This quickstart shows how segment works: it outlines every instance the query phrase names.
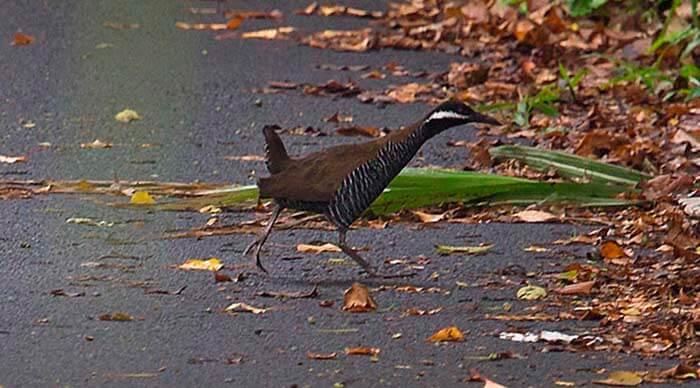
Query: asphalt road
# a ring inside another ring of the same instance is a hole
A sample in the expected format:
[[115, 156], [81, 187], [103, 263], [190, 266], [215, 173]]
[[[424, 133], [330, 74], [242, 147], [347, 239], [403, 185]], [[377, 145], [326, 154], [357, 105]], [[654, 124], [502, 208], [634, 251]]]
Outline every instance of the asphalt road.
[[[541, 255], [522, 251], [527, 245], [548, 243], [587, 230], [584, 226], [545, 224], [439, 224], [431, 229], [412, 224], [393, 224], [383, 231], [361, 228], [348, 234], [353, 245], [371, 247], [364, 255], [377, 264], [389, 258], [426, 256], [431, 262], [411, 281], [369, 280], [351, 265], [335, 265], [334, 254], [303, 255], [297, 260], [280, 260], [294, 255], [297, 242], [335, 241], [335, 234], [312, 230], [275, 231], [264, 254], [270, 277], [251, 274], [239, 283], [215, 283], [211, 273], [178, 271], [172, 267], [191, 257], [219, 257], [231, 267], [250, 262], [240, 254], [253, 236], [239, 235], [201, 239], [161, 240], [165, 231], [201, 226], [208, 217], [200, 214], [156, 213], [110, 208], [90, 197], [53, 195], [0, 201], [0, 387], [89, 386], [334, 386], [450, 386], [463, 383], [471, 368], [508, 387], [544, 387], [560, 379], [587, 386], [601, 368], [646, 370], [670, 365], [670, 361], [607, 353], [543, 352], [544, 343], [524, 344], [499, 339], [497, 334], [511, 327], [534, 331], [558, 330], [575, 335], [592, 323], [571, 321], [552, 323], [485, 321], [484, 314], [501, 311], [506, 302], [517, 312], [530, 305], [514, 297], [527, 272], [555, 272], [566, 264], [585, 259], [586, 249], [565, 247]], [[315, 126], [330, 132], [335, 128], [321, 119], [338, 111], [355, 116], [355, 124], [394, 127], [410, 123], [430, 108], [420, 104], [379, 106], [362, 104], [355, 99], [312, 98], [296, 92], [269, 95], [250, 92], [272, 80], [316, 83], [352, 77], [362, 86], [376, 88], [406, 79], [362, 80], [354, 73], [318, 70], [320, 64], [381, 66], [393, 61], [412, 70], [442, 71], [457, 58], [446, 54], [387, 50], [369, 53], [335, 53], [281, 41], [213, 40], [211, 32], [177, 30], [174, 22], [208, 19], [185, 12], [187, 7], [215, 6], [208, 2], [110, 0], [69, 2], [18, 0], [3, 3], [0, 30], [0, 155], [28, 155], [28, 163], [0, 166], [2, 179], [153, 179], [165, 181], [250, 183], [265, 170], [262, 163], [224, 160], [225, 155], [262, 154], [262, 124]], [[443, 293], [408, 293], [375, 289], [378, 312], [357, 315], [341, 311], [343, 291], [356, 279], [372, 287], [405, 283], [443, 289]], [[459, 167], [467, 155], [465, 149], [445, 146], [448, 140], [473, 139], [473, 129], [466, 127], [444, 133], [427, 144], [414, 164]], [[296, 1], [276, 4], [285, 14], [282, 24], [308, 30], [356, 28], [365, 22], [347, 18], [300, 17], [291, 12], [307, 3]], [[302, 153], [358, 138], [284, 136], [291, 153]], [[496, 244], [488, 254], [473, 257], [436, 255], [433, 244], [474, 245], [483, 242]], [[464, 342], [432, 345], [425, 339], [439, 329], [455, 324], [467, 334]], [[258, 291], [305, 291], [318, 284], [319, 297], [307, 299], [283, 300], [255, 296]], [[236, 301], [273, 309], [263, 314], [224, 315], [219, 310]], [[111, 228], [66, 224], [69, 217], [89, 217], [116, 223]], [[342, 354], [348, 346], [380, 347], [378, 359]], [[137, 110], [144, 120], [126, 124], [115, 122], [114, 115], [126, 107]], [[16, 30], [36, 36], [36, 43], [18, 48], [9, 43]], [[118, 311], [128, 312], [137, 319], [130, 322], [105, 322], [98, 316]], [[478, 358], [500, 351], [518, 352], [522, 358], [486, 362]], [[255, 9], [272, 6], [252, 1], [228, 1], [224, 8]], [[444, 310], [432, 316], [401, 316], [409, 308], [431, 309], [440, 307]], [[115, 144], [111, 149], [85, 150], [78, 145], [98, 139]], [[339, 353], [335, 361], [308, 360], [306, 352]], [[103, 22], [140, 23], [139, 29], [126, 30], [103, 27]], [[269, 21], [246, 21], [243, 29], [252, 30], [276, 25]], [[246, 213], [223, 215], [223, 223], [255, 217]], [[383, 9], [383, 3], [348, 2], [366, 8]], [[85, 295], [76, 297], [50, 295], [56, 289]], [[187, 286], [179, 295], [146, 293], [155, 290], [175, 291]], [[319, 307], [320, 300], [336, 301], [331, 308]], [[480, 287], [489, 280], [502, 287]], [[458, 281], [472, 286], [460, 289]]]

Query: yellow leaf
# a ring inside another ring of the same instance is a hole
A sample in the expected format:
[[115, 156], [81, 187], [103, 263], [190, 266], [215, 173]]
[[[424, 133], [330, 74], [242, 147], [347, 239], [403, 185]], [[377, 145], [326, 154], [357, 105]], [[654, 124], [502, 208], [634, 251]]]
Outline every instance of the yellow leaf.
[[377, 309], [377, 305], [369, 293], [367, 287], [359, 283], [353, 283], [351, 287], [344, 292], [344, 301], [342, 309], [345, 311], [354, 312], [365, 312]]
[[227, 307], [224, 311], [227, 312], [249, 312], [255, 314], [260, 314], [264, 313], [268, 310], [264, 308], [258, 308], [241, 302], [239, 303], [234, 303]]
[[146, 205], [155, 204], [155, 200], [154, 199], [148, 192], [144, 191], [136, 191], [131, 197], [130, 202], [131, 204], [140, 205]]
[[532, 285], [528, 285], [523, 287], [518, 290], [516, 295], [518, 299], [529, 300], [535, 300], [544, 298], [548, 295], [544, 288]]
[[641, 384], [643, 380], [639, 375], [634, 372], [628, 371], [612, 371], [606, 379], [593, 381], [594, 385], [595, 384], [614, 386], [637, 386]]
[[457, 326], [451, 326], [440, 330], [427, 339], [430, 342], [459, 341], [462, 341], [464, 338], [464, 336]]
[[195, 259], [188, 259], [182, 264], [177, 268], [184, 270], [200, 270], [217, 271], [224, 267], [221, 261], [217, 258], [211, 258], [207, 260]]
[[142, 119], [141, 118], [136, 111], [129, 109], [124, 109], [124, 110], [120, 112], [115, 115], [115, 119], [118, 121], [127, 123], [133, 121], [138, 120]]
[[343, 251], [337, 246], [329, 243], [325, 243], [327, 244], [319, 245], [301, 244], [297, 245], [297, 251], [303, 253], [316, 253], [316, 254], [328, 252], [339, 252]]
[[436, 245], [436, 249], [439, 253], [444, 254], [462, 253], [471, 254], [479, 254], [487, 252], [491, 247], [492, 249], [493, 244], [487, 244], [489, 245], [475, 246], [454, 246], [440, 245]]

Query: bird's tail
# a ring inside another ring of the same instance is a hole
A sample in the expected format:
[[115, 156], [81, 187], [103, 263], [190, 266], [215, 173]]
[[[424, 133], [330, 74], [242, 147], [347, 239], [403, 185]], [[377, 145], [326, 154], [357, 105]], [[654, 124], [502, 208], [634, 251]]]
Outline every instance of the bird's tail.
[[279, 136], [274, 130], [280, 128], [277, 126], [266, 126], [263, 128], [263, 132], [265, 139], [265, 160], [268, 171], [272, 174], [275, 174], [284, 170], [288, 161], [290, 160], [284, 145]]

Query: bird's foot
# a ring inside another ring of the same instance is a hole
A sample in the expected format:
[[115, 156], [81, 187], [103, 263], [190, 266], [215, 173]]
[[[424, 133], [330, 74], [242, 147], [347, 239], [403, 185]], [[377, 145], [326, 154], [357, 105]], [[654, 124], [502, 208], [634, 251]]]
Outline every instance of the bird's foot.
[[265, 274], [268, 274], [268, 271], [265, 269], [260, 260], [260, 258], [258, 255], [256, 258], [256, 266], [259, 270]]
[[251, 251], [253, 247], [254, 247], [259, 243], [257, 237], [255, 240], [248, 245], [245, 249], [242, 254], [243, 256], [247, 256]]

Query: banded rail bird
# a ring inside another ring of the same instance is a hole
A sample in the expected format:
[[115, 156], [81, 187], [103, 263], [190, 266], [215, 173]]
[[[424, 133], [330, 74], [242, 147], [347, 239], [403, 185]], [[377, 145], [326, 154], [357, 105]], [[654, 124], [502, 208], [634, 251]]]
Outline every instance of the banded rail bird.
[[464, 103], [452, 100], [440, 104], [416, 123], [379, 138], [363, 143], [334, 146], [299, 158], [290, 158], [279, 136], [272, 127], [266, 126], [263, 130], [266, 143], [265, 162], [271, 176], [257, 180], [261, 198], [273, 198], [275, 205], [270, 218], [263, 233], [245, 249], [244, 256], [255, 246], [256, 267], [267, 273], [260, 260], [260, 252], [282, 210], [286, 208], [323, 214], [338, 229], [340, 249], [372, 276], [377, 275], [369, 263], [346, 244], [346, 235], [350, 226], [370, 205], [411, 160], [425, 142], [434, 136], [452, 127], [471, 123], [500, 124], [497, 120], [473, 110]]

